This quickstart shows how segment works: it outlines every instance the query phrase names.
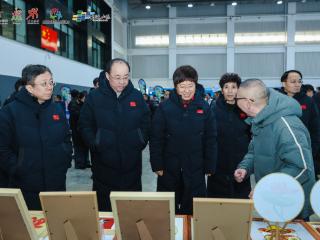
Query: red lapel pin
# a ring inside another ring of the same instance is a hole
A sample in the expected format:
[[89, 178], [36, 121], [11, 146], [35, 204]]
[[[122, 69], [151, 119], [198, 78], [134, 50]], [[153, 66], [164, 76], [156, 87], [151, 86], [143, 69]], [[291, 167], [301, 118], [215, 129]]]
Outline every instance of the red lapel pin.
[[60, 120], [60, 116], [58, 114], [54, 114], [53, 116], [53, 120], [56, 121]]
[[130, 104], [131, 107], [136, 107], [137, 105], [135, 101], [131, 101]]

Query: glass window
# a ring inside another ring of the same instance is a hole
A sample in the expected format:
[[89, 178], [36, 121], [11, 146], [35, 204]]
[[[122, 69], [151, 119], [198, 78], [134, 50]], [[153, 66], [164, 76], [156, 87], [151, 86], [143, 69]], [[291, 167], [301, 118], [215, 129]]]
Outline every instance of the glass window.
[[21, 0], [15, 0], [15, 8], [21, 9], [22, 11], [22, 19], [21, 23], [14, 25], [16, 26], [15, 37], [15, 38], [17, 41], [25, 43], [26, 41], [26, 24], [25, 17], [26, 9], [25, 2]]
[[105, 61], [106, 57], [105, 48], [105, 44], [104, 44], [95, 38], [93, 36], [92, 45], [92, 66], [97, 67], [95, 68], [100, 68], [100, 69], [104, 68]]
[[11, 15], [14, 10], [13, 1], [0, 1], [0, 7], [2, 14], [2, 19], [9, 19], [8, 24], [1, 24], [0, 26], [1, 32], [0, 32], [2, 36], [3, 36], [10, 39], [15, 39], [15, 28], [13, 24], [11, 24]]

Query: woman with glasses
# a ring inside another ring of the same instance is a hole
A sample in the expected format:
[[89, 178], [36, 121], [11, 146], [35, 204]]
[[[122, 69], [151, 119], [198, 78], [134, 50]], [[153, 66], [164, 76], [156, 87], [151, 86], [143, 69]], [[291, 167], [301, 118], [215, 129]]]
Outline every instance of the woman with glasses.
[[29, 209], [36, 210], [40, 210], [39, 192], [44, 191], [66, 191], [66, 172], [70, 165], [72, 151], [68, 126], [64, 112], [60, 105], [52, 102], [52, 95], [54, 83], [50, 69], [42, 65], [27, 65], [24, 69], [24, 77], [27, 85], [16, 95], [15, 100], [2, 109], [0, 113], [0, 167], [2, 174], [6, 177], [7, 181], [0, 184], [5, 187], [21, 189]]
[[175, 89], [170, 93], [169, 99], [161, 103], [157, 109], [153, 118], [152, 125], [152, 131], [150, 143], [150, 159], [153, 171], [158, 175], [157, 186], [157, 191], [175, 192], [176, 210], [176, 214], [192, 214], [193, 197], [206, 197], [205, 175], [209, 175], [214, 174], [216, 161], [216, 127], [214, 117], [207, 102], [203, 100], [201, 85], [197, 84], [198, 79], [198, 75], [195, 69], [190, 66], [182, 66], [177, 68], [173, 75], [173, 81]]
[[218, 149], [218, 158], [216, 171], [214, 175], [208, 178], [208, 184], [207, 188], [208, 192], [208, 197], [221, 198], [248, 198], [249, 194], [251, 190], [250, 179], [247, 179], [241, 183], [236, 182], [233, 175], [239, 163], [240, 163], [247, 152], [250, 139], [250, 126], [245, 123], [244, 120], [247, 116], [238, 107], [236, 103], [236, 95], [241, 82], [241, 79], [238, 74], [232, 73], [225, 73], [220, 79], [219, 84], [221, 88], [222, 94], [218, 97], [216, 101], [211, 103], [211, 108], [213, 111], [216, 118], [218, 137], [217, 135]]
[[320, 150], [320, 118], [317, 106], [313, 99], [306, 95], [305, 89], [303, 89], [302, 80], [303, 77], [301, 72], [296, 70], [289, 70], [284, 73], [281, 78], [282, 86], [283, 86], [280, 91], [290, 97], [292, 97], [299, 102], [302, 110], [302, 115], [300, 118], [309, 131], [311, 139], [313, 159], [314, 159], [315, 167], [317, 170], [316, 175], [320, 173], [319, 169], [320, 161], [318, 154]]

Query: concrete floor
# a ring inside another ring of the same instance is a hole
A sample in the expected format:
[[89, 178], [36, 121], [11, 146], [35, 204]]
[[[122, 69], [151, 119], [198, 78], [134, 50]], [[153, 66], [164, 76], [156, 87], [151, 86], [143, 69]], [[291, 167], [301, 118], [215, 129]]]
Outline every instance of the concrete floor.
[[[74, 169], [74, 167], [70, 168], [67, 174], [67, 191], [89, 191], [92, 189], [91, 170], [92, 169], [79, 170], [81, 169]], [[157, 178], [155, 174], [152, 172], [150, 163], [149, 158], [149, 148], [147, 147], [143, 152], [143, 160], [142, 187], [143, 191], [147, 192], [151, 192], [156, 191], [156, 182]], [[320, 222], [320, 218], [315, 215], [311, 215], [310, 221], [315, 221]], [[253, 213], [255, 214], [253, 215], [258, 217], [257, 213]], [[251, 183], [254, 185], [254, 182]]]

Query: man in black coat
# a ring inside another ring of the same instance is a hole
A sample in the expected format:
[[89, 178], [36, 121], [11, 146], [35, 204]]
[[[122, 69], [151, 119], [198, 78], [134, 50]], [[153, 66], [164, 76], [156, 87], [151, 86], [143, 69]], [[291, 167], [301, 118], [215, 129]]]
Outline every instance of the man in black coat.
[[3, 106], [4, 106], [15, 100], [15, 97], [20, 90], [26, 85], [26, 81], [25, 80], [20, 78], [20, 79], [17, 80], [14, 87], [15, 87], [15, 91], [7, 98], [3, 104]]
[[206, 197], [205, 175], [212, 175], [215, 171], [217, 149], [216, 138], [216, 126], [213, 114], [209, 107], [208, 103], [204, 101], [202, 87], [197, 84], [198, 76], [196, 70], [190, 66], [180, 66], [174, 73], [173, 78], [175, 90], [171, 92], [169, 98], [160, 104], [154, 115], [152, 122], [152, 131], [150, 143], [150, 158], [152, 169], [158, 176], [157, 191], [175, 192], [176, 214], [192, 214], [192, 201], [193, 197]]
[[101, 72], [99, 79], [99, 88], [90, 92], [80, 113], [79, 126], [84, 141], [90, 148], [93, 154], [92, 161], [93, 183], [93, 190], [97, 192], [98, 203], [100, 211], [111, 211], [111, 206], [109, 197], [110, 191], [141, 191], [142, 155], [142, 151], [147, 144], [148, 140], [150, 125], [150, 113], [141, 93], [134, 88], [129, 78], [130, 66], [124, 59], [113, 59], [108, 64], [106, 71]]
[[301, 119], [302, 121], [309, 131], [311, 139], [312, 148], [312, 152], [315, 165], [315, 169], [318, 169], [317, 155], [320, 149], [320, 117], [318, 109], [313, 99], [306, 95], [305, 91], [301, 90], [302, 84], [302, 72], [295, 70], [289, 70], [282, 75], [281, 80], [283, 87], [281, 90], [281, 92], [291, 97], [292, 97], [298, 101], [301, 107], [302, 111], [302, 115]]
[[42, 65], [29, 65], [25, 68], [27, 85], [16, 95], [15, 100], [4, 107], [0, 112], [0, 170], [6, 175], [2, 175], [2, 181], [7, 176], [7, 181], [1, 186], [12, 188], [20, 188], [22, 192], [29, 209], [36, 210], [40, 210], [41, 208], [39, 197], [39, 192], [44, 191], [66, 191], [66, 173], [71, 161], [71, 144], [69, 130], [66, 118], [63, 110], [60, 105], [52, 102], [51, 98], [54, 85], [51, 72], [48, 68]]
[[[83, 169], [87, 168], [88, 165], [89, 167], [89, 152], [88, 147], [87, 147], [82, 139], [81, 134], [78, 128], [78, 123], [80, 115], [81, 108], [82, 108], [85, 97], [84, 93], [73, 89], [71, 93], [72, 100], [70, 102], [68, 106], [68, 108], [70, 115], [69, 121], [70, 127], [72, 131], [72, 139], [74, 151], [74, 155], [75, 169]], [[80, 99], [82, 98], [83, 100]]]

